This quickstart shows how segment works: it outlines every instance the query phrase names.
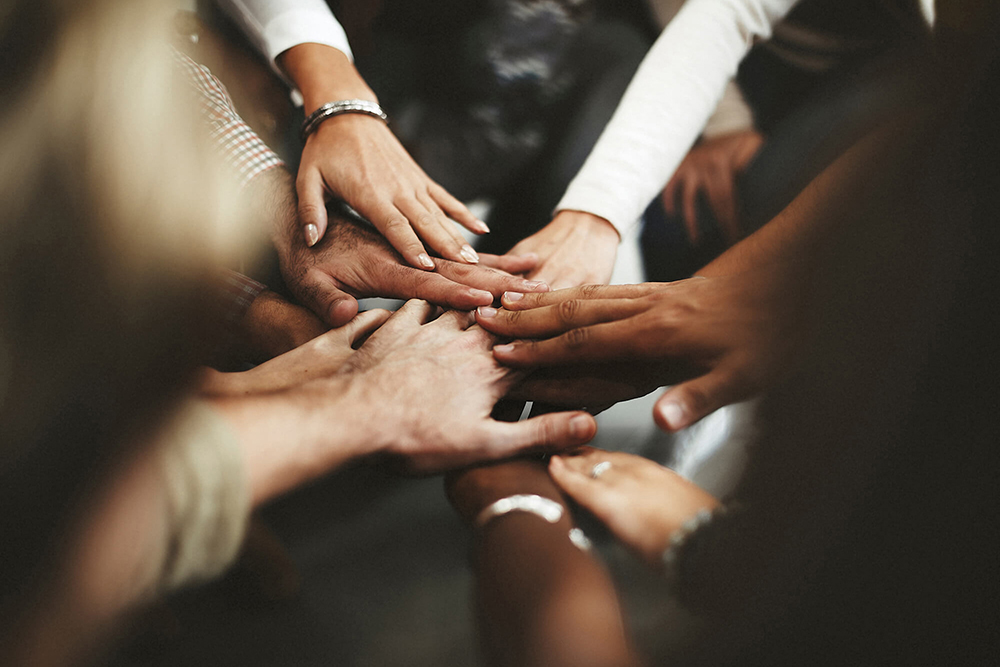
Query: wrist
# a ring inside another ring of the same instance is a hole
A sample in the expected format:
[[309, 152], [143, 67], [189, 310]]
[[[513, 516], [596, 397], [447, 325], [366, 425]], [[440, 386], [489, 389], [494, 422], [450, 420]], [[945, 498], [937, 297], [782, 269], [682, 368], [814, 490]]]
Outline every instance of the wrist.
[[607, 219], [597, 215], [583, 211], [563, 210], [558, 212], [553, 222], [559, 221], [559, 223], [577, 228], [584, 228], [597, 237], [599, 240], [617, 245], [621, 240], [621, 236], [617, 228]]
[[278, 56], [277, 61], [302, 94], [306, 116], [325, 103], [345, 99], [363, 99], [377, 103], [377, 97], [360, 75], [346, 54], [333, 47], [314, 43], [307, 43], [294, 46]]

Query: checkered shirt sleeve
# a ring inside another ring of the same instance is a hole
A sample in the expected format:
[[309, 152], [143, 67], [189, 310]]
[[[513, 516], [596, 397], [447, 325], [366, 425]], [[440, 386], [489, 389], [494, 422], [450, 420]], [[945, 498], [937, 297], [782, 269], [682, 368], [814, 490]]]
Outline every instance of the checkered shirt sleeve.
[[284, 166], [283, 162], [244, 121], [239, 115], [224, 85], [208, 69], [173, 48], [174, 59], [195, 91], [202, 115], [210, 124], [210, 137], [221, 154], [237, 175], [240, 187], [244, 187], [258, 175], [275, 167]]

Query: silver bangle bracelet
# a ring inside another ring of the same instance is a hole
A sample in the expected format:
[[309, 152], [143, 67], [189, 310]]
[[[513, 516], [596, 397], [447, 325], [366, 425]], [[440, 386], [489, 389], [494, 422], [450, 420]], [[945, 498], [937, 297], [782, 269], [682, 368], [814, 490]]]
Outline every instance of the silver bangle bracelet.
[[475, 528], [480, 529], [492, 520], [500, 516], [516, 511], [525, 512], [536, 515], [550, 523], [557, 523], [563, 515], [563, 509], [560, 504], [548, 498], [533, 494], [519, 494], [499, 499], [482, 510], [474, 521]]
[[377, 103], [361, 99], [349, 99], [326, 103], [318, 108], [306, 118], [302, 126], [301, 139], [303, 143], [324, 121], [334, 116], [347, 113], [354, 113], [372, 116], [380, 119], [388, 124], [388, 117]]
[[[563, 517], [563, 509], [560, 504], [548, 498], [533, 494], [519, 494], [500, 499], [483, 509], [476, 518], [474, 522], [474, 527], [479, 530], [495, 518], [517, 511], [533, 514], [552, 524], [556, 523]], [[568, 537], [571, 543], [582, 551], [589, 552], [592, 546], [590, 541], [581, 529], [575, 527], [569, 530]]]

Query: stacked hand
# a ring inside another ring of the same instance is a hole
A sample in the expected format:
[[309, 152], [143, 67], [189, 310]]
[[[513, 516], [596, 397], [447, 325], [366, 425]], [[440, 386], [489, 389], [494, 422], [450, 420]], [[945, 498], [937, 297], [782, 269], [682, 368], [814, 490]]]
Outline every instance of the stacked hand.
[[[331, 326], [339, 326], [351, 320], [357, 312], [357, 298], [371, 296], [398, 298], [421, 298], [443, 306], [465, 310], [488, 304], [507, 290], [534, 292], [549, 289], [544, 283], [511, 275], [530, 271], [538, 261], [535, 257], [509, 255], [501, 256], [483, 255], [479, 266], [438, 258], [435, 271], [426, 271], [409, 266], [383, 237], [364, 223], [340, 214], [330, 216], [328, 232], [323, 241], [312, 247], [307, 246], [293, 209], [285, 211], [284, 219], [274, 231], [274, 239], [286, 284], [298, 300], [318, 314]], [[281, 179], [289, 176], [276, 171], [274, 187], [277, 193], [282, 191]], [[286, 182], [284, 197], [288, 199]]]
[[[542, 366], [574, 369], [578, 380], [590, 376], [590, 382], [576, 384], [584, 390], [578, 405], [589, 405], [599, 398], [593, 389], [616, 379], [621, 392], [621, 382], [640, 390], [656, 379], [659, 385], [676, 384], [658, 400], [653, 414], [658, 425], [670, 431], [685, 427], [725, 404], [748, 398], [773, 383], [790, 365], [785, 357], [799, 338], [799, 323], [795, 317], [794, 300], [781, 290], [782, 282], [764, 270], [749, 274], [690, 279], [671, 283], [612, 286], [591, 286], [540, 294], [505, 294], [502, 309], [481, 308], [476, 312], [479, 324], [493, 333], [518, 340], [493, 348], [497, 360], [511, 367], [528, 368]], [[544, 387], [544, 377], [534, 380], [536, 390], [562, 394], [561, 405], [569, 404], [573, 387]], [[597, 376], [588, 365], [602, 363]]]
[[546, 282], [555, 290], [587, 284], [605, 284], [610, 280], [620, 239], [618, 232], [610, 222], [592, 214], [576, 211], [560, 211], [547, 226], [516, 244], [509, 254], [515, 256], [534, 253], [539, 259], [538, 265], [529, 272], [529, 278]]

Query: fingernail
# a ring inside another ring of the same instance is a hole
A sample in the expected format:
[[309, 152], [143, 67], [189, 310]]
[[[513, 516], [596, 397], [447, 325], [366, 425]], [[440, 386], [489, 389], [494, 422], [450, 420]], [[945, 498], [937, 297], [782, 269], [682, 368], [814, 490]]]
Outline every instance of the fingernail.
[[478, 300], [482, 302], [482, 305], [487, 305], [492, 304], [493, 300], [493, 296], [490, 292], [482, 290], [471, 290], [471, 295]]
[[590, 419], [582, 415], [578, 415], [570, 420], [570, 433], [575, 438], [581, 438], [588, 434], [590, 429]]
[[525, 281], [525, 285], [529, 290], [534, 291], [548, 291], [549, 287], [548, 284], [543, 281]]
[[477, 312], [480, 317], [487, 318], [492, 318], [496, 316], [497, 312], [495, 308], [484, 306], [477, 308]]
[[684, 418], [684, 411], [680, 404], [673, 402], [667, 402], [661, 409], [661, 413], [668, 426], [672, 429], [678, 429], [682, 426]]
[[312, 247], [318, 242], [319, 238], [318, 227], [314, 224], [310, 223], [305, 226], [304, 230], [307, 246]]
[[479, 263], [479, 257], [473, 248], [468, 245], [466, 245], [461, 248], [460, 255], [470, 263]]
[[523, 299], [523, 293], [517, 292], [504, 292], [503, 299], [510, 302], [517, 302]]
[[485, 222], [481, 220], [477, 220], [475, 225], [478, 231], [482, 233], [489, 233], [490, 231], [489, 227]]
[[494, 352], [502, 354], [508, 354], [513, 352], [515, 348], [514, 344], [504, 344], [493, 347]]
[[428, 269], [434, 269], [435, 265], [431, 258], [425, 253], [420, 253], [417, 258], [419, 263], [424, 267]]

